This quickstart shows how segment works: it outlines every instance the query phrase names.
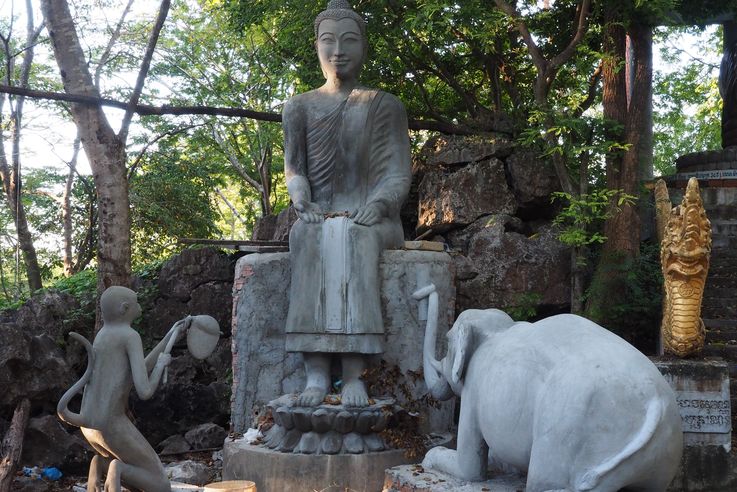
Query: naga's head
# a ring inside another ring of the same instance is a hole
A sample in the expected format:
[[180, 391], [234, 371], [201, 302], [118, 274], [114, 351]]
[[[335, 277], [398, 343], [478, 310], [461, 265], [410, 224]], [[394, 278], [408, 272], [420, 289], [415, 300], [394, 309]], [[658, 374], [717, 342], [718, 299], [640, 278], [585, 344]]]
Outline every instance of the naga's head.
[[690, 178], [681, 205], [673, 209], [667, 225], [662, 247], [662, 255], [663, 261], [672, 262], [676, 261], [682, 264], [689, 264], [700, 263], [708, 258], [711, 248], [711, 224], [706, 216], [699, 190], [697, 178]]

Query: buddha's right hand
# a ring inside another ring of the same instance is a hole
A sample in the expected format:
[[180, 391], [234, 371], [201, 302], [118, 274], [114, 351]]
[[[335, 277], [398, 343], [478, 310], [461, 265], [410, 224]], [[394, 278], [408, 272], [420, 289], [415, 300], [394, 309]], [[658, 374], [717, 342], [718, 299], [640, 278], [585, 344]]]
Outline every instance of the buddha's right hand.
[[323, 220], [323, 215], [318, 205], [312, 202], [302, 200], [294, 203], [294, 208], [297, 214], [298, 218], [308, 223], [317, 223]]

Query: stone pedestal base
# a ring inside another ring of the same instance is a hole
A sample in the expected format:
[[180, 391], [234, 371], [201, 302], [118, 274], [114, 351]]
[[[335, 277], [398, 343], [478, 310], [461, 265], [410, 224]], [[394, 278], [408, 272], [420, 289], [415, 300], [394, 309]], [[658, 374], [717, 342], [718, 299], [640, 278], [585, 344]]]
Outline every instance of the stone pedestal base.
[[512, 475], [500, 475], [483, 482], [467, 482], [434, 470], [424, 470], [420, 465], [403, 465], [386, 470], [383, 492], [487, 492], [521, 492], [525, 490], [525, 483], [523, 479]]
[[[302, 392], [305, 380], [301, 354], [285, 352], [285, 330], [291, 272], [289, 253], [248, 254], [239, 260], [236, 267], [233, 291], [234, 296], [232, 337], [233, 377], [231, 408], [232, 430], [243, 434], [258, 421], [268, 402], [284, 394]], [[389, 372], [396, 367], [399, 373], [394, 391], [385, 393], [397, 398], [397, 403], [406, 408], [407, 400], [420, 400], [428, 392], [423, 379], [415, 377], [422, 370], [423, 346], [427, 300], [417, 301], [412, 298], [412, 292], [433, 282], [439, 295], [438, 343], [436, 357], [441, 358], [445, 353], [445, 334], [453, 323], [455, 306], [454, 262], [447, 253], [420, 251], [386, 250], [380, 260], [381, 303], [385, 334], [385, 352], [373, 357], [368, 369], [380, 367], [383, 359]], [[452, 427], [455, 401], [445, 401], [437, 408], [426, 405], [419, 409], [423, 433], [448, 432]], [[406, 391], [399, 391], [400, 384]]]
[[296, 395], [286, 395], [270, 402], [267, 406], [274, 420], [274, 425], [264, 433], [264, 444], [271, 449], [285, 453], [324, 454], [334, 455], [339, 453], [360, 454], [366, 452], [379, 452], [388, 448], [379, 433], [385, 429], [388, 421], [396, 410], [393, 399], [378, 399], [370, 406], [358, 408], [345, 406], [341, 404], [334, 405], [324, 404], [314, 407], [297, 407], [293, 406]]
[[709, 492], [737, 490], [737, 457], [731, 451], [731, 417], [728, 363], [721, 361], [666, 360], [654, 360], [655, 364], [675, 391], [683, 421], [684, 439], [684, 451], [680, 468], [668, 490], [672, 491]]
[[725, 361], [662, 360], [654, 360], [655, 364], [674, 390], [683, 421], [684, 439], [684, 446], [696, 446], [711, 445], [724, 446], [728, 452], [731, 445], [731, 408], [728, 367]]
[[[259, 492], [311, 491], [313, 490], [337, 492], [347, 490], [358, 492], [377, 492], [381, 490], [386, 469], [411, 462], [405, 457], [405, 451], [400, 449], [359, 454], [312, 455], [277, 452], [262, 445], [251, 445], [243, 439], [234, 441], [226, 441], [223, 451], [223, 480], [250, 480], [255, 482]], [[451, 441], [449, 436], [437, 444], [446, 445]]]

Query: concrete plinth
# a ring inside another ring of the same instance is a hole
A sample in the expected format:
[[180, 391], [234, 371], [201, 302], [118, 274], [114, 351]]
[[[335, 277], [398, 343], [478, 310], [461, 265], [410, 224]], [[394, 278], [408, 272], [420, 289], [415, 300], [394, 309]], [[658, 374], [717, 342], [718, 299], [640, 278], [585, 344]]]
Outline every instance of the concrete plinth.
[[720, 361], [666, 360], [656, 360], [655, 364], [674, 390], [683, 422], [684, 438], [684, 446], [696, 446], [711, 445], [724, 446], [728, 452], [731, 445], [731, 409], [728, 366], [726, 362]]
[[737, 490], [737, 461], [734, 454], [730, 453], [731, 445], [731, 414], [728, 365], [723, 361], [663, 360], [654, 360], [656, 365], [675, 391], [683, 422], [684, 438], [684, 450], [680, 468], [668, 491], [708, 492], [731, 491]]
[[525, 490], [525, 483], [523, 479], [512, 475], [499, 475], [483, 482], [467, 482], [434, 470], [424, 470], [420, 465], [403, 465], [386, 470], [383, 492], [498, 492], [521, 492]]
[[242, 439], [225, 443], [223, 451], [223, 480], [250, 480], [255, 482], [259, 492], [275, 492], [328, 491], [335, 492], [347, 490], [358, 492], [377, 492], [381, 490], [386, 469], [411, 462], [405, 455], [405, 450], [392, 450], [375, 453], [326, 455], [314, 455], [283, 453], [271, 450], [261, 445], [251, 445]]
[[[235, 432], [242, 433], [253, 426], [268, 402], [282, 395], [301, 392], [305, 384], [301, 355], [285, 351], [285, 329], [291, 273], [289, 253], [250, 254], [237, 261], [233, 291], [234, 295], [232, 341], [233, 365], [233, 386], [231, 405], [232, 427]], [[415, 377], [422, 368], [422, 349], [425, 325], [423, 301], [415, 301], [410, 295], [418, 288], [434, 282], [439, 295], [438, 358], [444, 354], [445, 333], [453, 323], [455, 305], [454, 270], [452, 258], [446, 253], [422, 251], [387, 250], [383, 254], [380, 262], [381, 300], [385, 334], [385, 353], [375, 357], [373, 363], [376, 368], [380, 359], [385, 360], [388, 369], [397, 366], [401, 373], [400, 384], [405, 383], [414, 399], [419, 400], [427, 391], [423, 381]], [[447, 432], [452, 425], [454, 401], [442, 402], [439, 409], [428, 407], [421, 411], [422, 432]], [[395, 394], [398, 405], [403, 405], [403, 394]]]

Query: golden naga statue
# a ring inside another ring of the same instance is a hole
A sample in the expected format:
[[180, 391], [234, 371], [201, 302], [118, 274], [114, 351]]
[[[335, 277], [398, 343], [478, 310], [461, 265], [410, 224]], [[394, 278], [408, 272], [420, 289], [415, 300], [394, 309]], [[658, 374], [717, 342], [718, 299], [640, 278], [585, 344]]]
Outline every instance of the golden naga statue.
[[711, 225], [704, 210], [697, 179], [692, 177], [688, 183], [682, 203], [672, 209], [665, 229], [661, 247], [661, 262], [664, 279], [664, 312], [661, 330], [664, 351], [682, 358], [702, 351], [705, 337], [705, 328], [700, 316], [704, 288], [709, 266], [709, 257], [711, 250]]

